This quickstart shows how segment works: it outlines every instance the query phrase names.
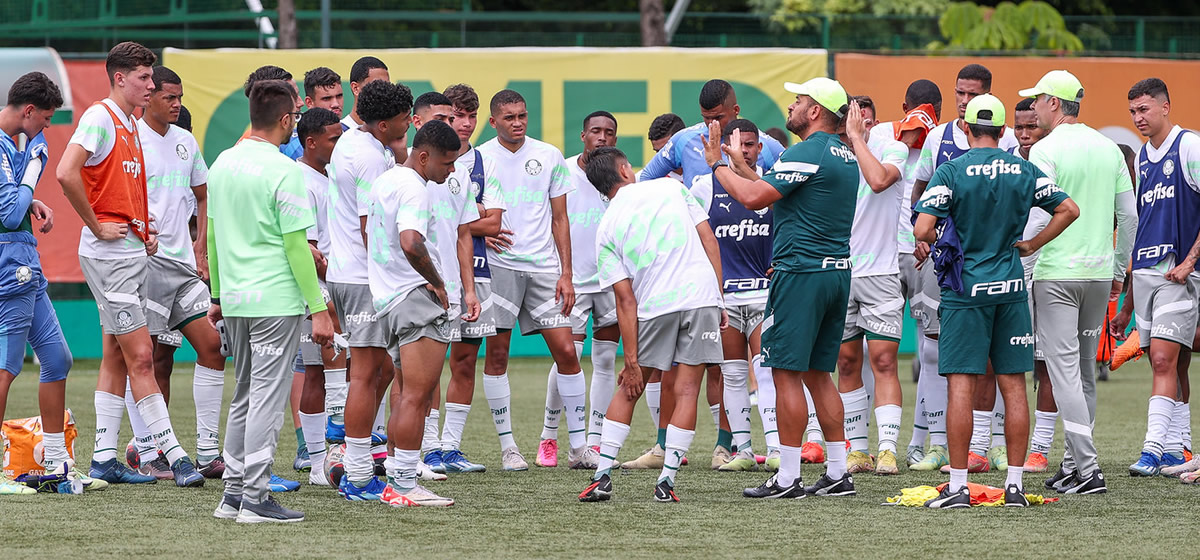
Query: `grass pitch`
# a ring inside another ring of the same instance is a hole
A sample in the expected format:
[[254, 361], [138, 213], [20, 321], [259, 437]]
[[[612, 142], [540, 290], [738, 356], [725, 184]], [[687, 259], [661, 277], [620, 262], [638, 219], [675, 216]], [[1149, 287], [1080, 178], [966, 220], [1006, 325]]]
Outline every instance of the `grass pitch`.
[[[1099, 415], [1095, 434], [1110, 492], [1105, 496], [1067, 497], [1058, 503], [1021, 510], [983, 508], [939, 512], [879, 505], [904, 487], [944, 482], [946, 475], [906, 471], [895, 477], [856, 476], [857, 498], [808, 498], [798, 501], [752, 501], [740, 497], [741, 489], [764, 481], [764, 473], [720, 473], [707, 469], [715, 435], [708, 415], [702, 412], [690, 456], [697, 459], [678, 475], [679, 504], [657, 504], [651, 498], [657, 472], [616, 473], [614, 500], [600, 504], [580, 504], [576, 499], [591, 473], [560, 468], [509, 474], [501, 471], [498, 444], [479, 382], [463, 445], [470, 458], [489, 467], [488, 473], [455, 475], [430, 487], [458, 501], [453, 508], [403, 510], [341, 500], [333, 489], [305, 486], [298, 492], [277, 496], [284, 505], [304, 511], [308, 519], [301, 524], [248, 526], [211, 517], [221, 493], [220, 481], [209, 481], [203, 489], [179, 489], [166, 482], [148, 486], [119, 486], [81, 496], [45, 495], [0, 499], [1, 558], [82, 558], [151, 556], [196, 558], [441, 557], [603, 557], [607, 558], [753, 556], [857, 557], [1134, 557], [1152, 550], [1167, 554], [1191, 554], [1191, 522], [1200, 489], [1162, 478], [1129, 478], [1126, 468], [1138, 455], [1144, 430], [1150, 374], [1145, 360], [1127, 365], [1099, 386]], [[540, 432], [548, 359], [514, 360], [510, 370], [516, 438], [531, 465]], [[68, 381], [68, 404], [75, 411], [80, 437], [75, 446], [81, 466], [90, 462], [96, 362], [78, 362]], [[178, 364], [173, 379], [172, 421], [186, 448], [194, 449], [194, 417], [191, 396], [191, 364]], [[14, 385], [7, 410], [9, 419], [36, 415], [36, 375], [29, 370]], [[630, 459], [654, 442], [648, 414], [640, 404], [622, 459]], [[288, 414], [275, 463], [276, 474], [304, 481], [290, 468], [297, 444]], [[901, 448], [908, 442], [915, 384], [903, 382], [906, 403]], [[1004, 474], [972, 475], [971, 481], [1001, 485]], [[1039, 492], [1043, 475], [1026, 475], [1027, 490]], [[814, 482], [824, 466], [804, 466], [804, 479]], [[1061, 428], [1050, 459], [1054, 462], [1062, 452]], [[754, 442], [761, 449], [761, 430], [755, 413]], [[122, 443], [130, 436], [127, 422], [122, 431]], [[233, 385], [227, 383], [226, 407]]]

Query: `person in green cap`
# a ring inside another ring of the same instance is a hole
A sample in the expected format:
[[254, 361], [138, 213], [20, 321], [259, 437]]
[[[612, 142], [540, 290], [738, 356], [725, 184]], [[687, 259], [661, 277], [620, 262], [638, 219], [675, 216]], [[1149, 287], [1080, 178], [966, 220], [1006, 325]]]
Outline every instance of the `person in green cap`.
[[[1026, 160], [998, 148], [1005, 121], [1005, 108], [998, 98], [986, 93], [969, 101], [964, 119], [968, 126], [970, 151], [938, 167], [913, 211], [919, 213], [914, 226], [915, 239], [934, 245], [934, 262], [941, 290], [939, 374], [948, 378], [947, 432], [950, 457], [950, 483], [925, 506], [933, 508], [969, 508], [971, 499], [967, 484], [967, 459], [973, 423], [972, 404], [977, 383], [986, 373], [990, 360], [1007, 412], [1005, 431], [1009, 466], [1005, 488], [1005, 507], [1026, 507], [1022, 478], [1029, 426], [1024, 374], [1033, 368], [1033, 335], [1022, 266], [1019, 257], [1031, 254], [1059, 235], [1079, 216], [1079, 209], [1053, 181]], [[1032, 239], [1020, 241], [1030, 209], [1035, 206], [1053, 214], [1049, 224]]]
[[[774, 213], [773, 272], [762, 329], [763, 366], [773, 368], [777, 400], [777, 416], [780, 440], [780, 470], [759, 487], [745, 489], [746, 498], [801, 498], [809, 494], [840, 496], [855, 495], [854, 482], [846, 468], [842, 402], [830, 375], [836, 365], [844, 327], [850, 284], [850, 234], [854, 216], [859, 179], [858, 166], [854, 151], [840, 140], [835, 131], [848, 112], [848, 96], [840, 84], [828, 78], [815, 78], [802, 84], [787, 83], [784, 88], [798, 97], [788, 110], [787, 128], [803, 140], [789, 148], [760, 180], [746, 179], [755, 175], [739, 152], [741, 131], [733, 131], [725, 148], [729, 161], [722, 159], [721, 131], [713, 124], [705, 148], [705, 157], [715, 177], [732, 197], [752, 211], [772, 206]], [[800, 476], [801, 450], [807, 422], [806, 384], [810, 390], [828, 446], [827, 471], [814, 486], [803, 487]], [[857, 103], [849, 106], [849, 110], [858, 115]]]
[[[1092, 435], [1096, 409], [1095, 357], [1108, 301], [1120, 295], [1137, 228], [1135, 197], [1124, 157], [1117, 145], [1099, 132], [1078, 121], [1084, 89], [1079, 80], [1068, 71], [1058, 70], [1045, 74], [1034, 87], [1019, 91], [1020, 96], [1032, 98], [1038, 126], [1050, 132], [1030, 149], [1029, 159], [1074, 200], [1080, 209], [1080, 218], [1070, 229], [1044, 247], [1032, 271], [1038, 357], [1045, 361], [1064, 428], [1066, 455], [1056, 474], [1046, 481], [1046, 487], [1069, 493], [1090, 494], [1107, 492]], [[1114, 215], [1117, 223], [1115, 248], [1113, 243]]]

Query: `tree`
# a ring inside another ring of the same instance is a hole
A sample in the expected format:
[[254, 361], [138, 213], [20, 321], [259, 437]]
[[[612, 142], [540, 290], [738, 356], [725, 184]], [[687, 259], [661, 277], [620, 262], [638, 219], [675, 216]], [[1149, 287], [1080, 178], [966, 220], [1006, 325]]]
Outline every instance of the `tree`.
[[294, 49], [298, 48], [298, 37], [295, 2], [294, 0], [278, 0], [279, 29], [278, 42], [278, 48], [283, 49]]
[[1083, 49], [1083, 44], [1077, 36], [1067, 30], [1062, 16], [1052, 5], [1039, 0], [1025, 0], [1019, 5], [1007, 1], [999, 3], [995, 8], [979, 6], [971, 2], [957, 2], [949, 6], [939, 19], [939, 28], [946, 42], [936, 41], [928, 45], [931, 50], [957, 49], [970, 50], [1015, 50], [1036, 49], [1075, 52]]
[[821, 20], [819, 16], [832, 17], [847, 15], [868, 14], [878, 16], [936, 16], [944, 12], [951, 0], [748, 0], [752, 11], [767, 16], [773, 28], [790, 32], [795, 32], [820, 26]]
[[640, 29], [643, 47], [660, 46], [667, 46], [665, 23], [665, 12], [662, 0], [638, 0], [641, 17]]

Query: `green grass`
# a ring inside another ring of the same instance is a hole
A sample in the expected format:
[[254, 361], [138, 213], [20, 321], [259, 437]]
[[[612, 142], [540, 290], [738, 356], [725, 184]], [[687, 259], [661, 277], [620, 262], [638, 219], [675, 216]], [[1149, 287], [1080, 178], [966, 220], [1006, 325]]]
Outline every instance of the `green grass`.
[[[579, 504], [575, 498], [590, 474], [561, 468], [509, 474], [499, 471], [499, 448], [479, 383], [463, 446], [471, 458], [492, 468], [486, 474], [456, 476], [430, 486], [459, 502], [450, 509], [403, 510], [341, 500], [332, 489], [305, 486], [297, 493], [278, 496], [285, 505], [305, 511], [308, 520], [296, 526], [246, 526], [211, 518], [222, 488], [215, 480], [200, 489], [180, 489], [168, 484], [116, 487], [82, 496], [43, 495], [0, 500], [1, 557], [129, 557], [156, 554], [165, 557], [407, 557], [437, 554], [446, 557], [600, 557], [756, 556], [769, 555], [872, 558], [897, 555], [999, 557], [1131, 557], [1152, 550], [1167, 553], [1189, 550], [1190, 522], [1200, 490], [1165, 478], [1135, 479], [1124, 473], [1140, 449], [1150, 377], [1144, 360], [1125, 367], [1100, 386], [1097, 440], [1110, 491], [1106, 496], [1068, 497], [1055, 504], [1023, 510], [980, 508], [967, 511], [932, 511], [879, 505], [902, 487], [941, 483], [946, 475], [909, 472], [885, 479], [863, 474], [855, 478], [859, 495], [852, 498], [808, 498], [801, 501], [750, 501], [740, 497], [741, 488], [762, 482], [763, 473], [720, 473], [708, 470], [708, 454], [716, 438], [707, 414], [702, 414], [691, 454], [697, 460], [678, 475], [679, 504], [657, 504], [650, 499], [657, 471], [615, 474], [616, 497], [606, 504]], [[515, 361], [510, 371], [516, 436], [531, 464], [540, 429], [548, 359]], [[78, 363], [68, 382], [68, 404], [77, 412], [80, 464], [88, 465], [94, 418], [92, 407], [96, 362]], [[173, 379], [172, 419], [187, 448], [194, 447], [190, 364], [179, 364]], [[36, 415], [36, 376], [28, 372], [14, 384], [8, 408], [9, 419]], [[629, 459], [654, 442], [647, 414], [640, 404], [623, 458]], [[296, 479], [290, 467], [296, 446], [290, 419], [285, 424], [276, 461], [276, 473]], [[1003, 474], [972, 475], [973, 481], [1000, 485]], [[912, 406], [906, 406], [902, 445], [908, 441]], [[804, 478], [814, 481], [824, 467], [804, 466]], [[1038, 492], [1042, 475], [1028, 475], [1027, 488]], [[912, 403], [916, 386], [904, 382], [906, 402]], [[1051, 460], [1062, 453], [1061, 430]]]

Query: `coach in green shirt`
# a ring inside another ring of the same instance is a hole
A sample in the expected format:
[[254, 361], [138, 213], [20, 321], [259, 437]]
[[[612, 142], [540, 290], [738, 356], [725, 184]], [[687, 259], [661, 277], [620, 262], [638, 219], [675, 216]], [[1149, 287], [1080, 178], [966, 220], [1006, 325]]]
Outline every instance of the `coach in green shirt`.
[[[990, 361], [1009, 416], [1005, 431], [1009, 465], [1004, 505], [1017, 508], [1027, 505], [1022, 480], [1029, 426], [1024, 374], [1033, 368], [1033, 333], [1020, 257], [1031, 254], [1061, 233], [1078, 215], [1078, 207], [1034, 165], [997, 147], [1005, 124], [1005, 106], [995, 97], [987, 93], [971, 100], [965, 109], [970, 151], [938, 167], [914, 210], [918, 215], [913, 234], [936, 249], [953, 244], [949, 231], [955, 230], [961, 255], [961, 292], [941, 284], [939, 373], [948, 379], [947, 432], [950, 456], [950, 484], [926, 506], [938, 508], [970, 507], [970, 494], [967, 488], [967, 459], [973, 423], [972, 402], [978, 379], [986, 373]], [[1031, 240], [1020, 241], [1031, 207], [1038, 207], [1054, 215], [1045, 228]], [[943, 259], [934, 259], [941, 277], [951, 265]], [[945, 219], [940, 242], [936, 222]]]
[[282, 507], [268, 494], [271, 469], [292, 378], [291, 365], [298, 348], [302, 320], [306, 314], [305, 302], [312, 313], [314, 342], [325, 346], [332, 339], [332, 324], [318, 284], [314, 262], [306, 238], [306, 229], [315, 224], [300, 166], [279, 152], [279, 146], [290, 139], [298, 113], [296, 88], [286, 82], [274, 80], [256, 83], [250, 93], [250, 136], [219, 155], [210, 170], [208, 247], [213, 299], [208, 315], [212, 323], [223, 320], [235, 365], [235, 389], [227, 421], [225, 490], [214, 517], [250, 523], [303, 521], [305, 514]]

